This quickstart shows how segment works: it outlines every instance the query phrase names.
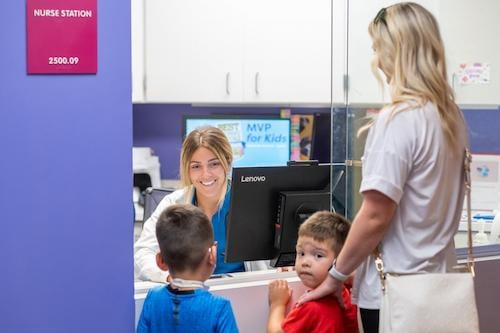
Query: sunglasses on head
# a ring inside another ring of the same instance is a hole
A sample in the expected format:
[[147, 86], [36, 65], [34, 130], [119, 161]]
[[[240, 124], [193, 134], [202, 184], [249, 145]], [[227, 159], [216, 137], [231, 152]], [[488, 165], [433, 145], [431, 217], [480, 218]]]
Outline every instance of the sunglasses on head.
[[385, 23], [383, 24], [387, 25], [385, 18], [386, 12], [386, 8], [381, 8], [375, 17], [373, 22], [375, 23], [373, 24], [378, 24], [380, 22]]

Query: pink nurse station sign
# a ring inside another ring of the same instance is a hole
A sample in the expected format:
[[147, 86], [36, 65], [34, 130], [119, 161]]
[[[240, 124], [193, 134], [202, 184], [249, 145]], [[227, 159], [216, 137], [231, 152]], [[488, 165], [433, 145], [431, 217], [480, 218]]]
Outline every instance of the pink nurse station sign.
[[95, 74], [97, 70], [97, 0], [27, 0], [27, 68], [28, 74]]

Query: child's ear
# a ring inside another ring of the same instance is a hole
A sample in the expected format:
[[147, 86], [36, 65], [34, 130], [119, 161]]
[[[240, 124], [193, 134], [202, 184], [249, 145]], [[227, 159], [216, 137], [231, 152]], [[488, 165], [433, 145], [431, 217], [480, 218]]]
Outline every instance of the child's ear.
[[217, 247], [216, 245], [212, 245], [209, 252], [209, 263], [210, 265], [214, 266], [216, 265], [217, 257]]
[[156, 255], [156, 261], [157, 265], [160, 269], [164, 271], [168, 271], [168, 267], [162, 256], [160, 252], [159, 251]]

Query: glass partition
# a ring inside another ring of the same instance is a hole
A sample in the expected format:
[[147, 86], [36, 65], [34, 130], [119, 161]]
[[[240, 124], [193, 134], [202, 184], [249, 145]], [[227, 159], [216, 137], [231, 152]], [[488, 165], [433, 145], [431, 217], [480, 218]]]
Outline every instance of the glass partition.
[[[495, 220], [495, 216], [500, 209], [500, 130], [500, 109], [500, 48], [495, 41], [500, 33], [500, 2], [493, 0], [481, 0], [477, 2], [448, 0], [430, 1], [416, 1], [430, 10], [437, 18], [445, 45], [447, 68], [449, 82], [453, 89], [457, 103], [463, 112], [468, 126], [473, 156], [472, 173], [473, 232], [475, 252], [488, 254], [500, 252], [500, 216]], [[361, 157], [363, 153], [366, 136], [357, 137], [356, 133], [370, 112], [377, 110], [389, 101], [388, 89], [379, 85], [371, 71], [370, 64], [373, 52], [368, 32], [368, 25], [380, 9], [397, 1], [380, 0], [367, 2], [362, 0], [346, 0], [346, 18], [344, 27], [346, 43], [345, 58], [345, 105], [332, 105], [331, 111], [333, 130], [332, 162], [346, 167], [345, 194], [346, 217], [353, 219], [360, 206], [361, 198], [359, 191], [361, 179]], [[455, 239], [457, 248], [466, 247], [466, 215], [464, 214]]]

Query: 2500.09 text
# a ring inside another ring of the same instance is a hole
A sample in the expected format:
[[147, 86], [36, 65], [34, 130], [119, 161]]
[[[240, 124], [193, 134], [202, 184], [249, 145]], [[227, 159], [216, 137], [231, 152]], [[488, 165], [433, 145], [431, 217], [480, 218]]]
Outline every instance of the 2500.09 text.
[[51, 65], [73, 65], [78, 64], [79, 60], [79, 57], [49, 57], [48, 60], [48, 64]]

